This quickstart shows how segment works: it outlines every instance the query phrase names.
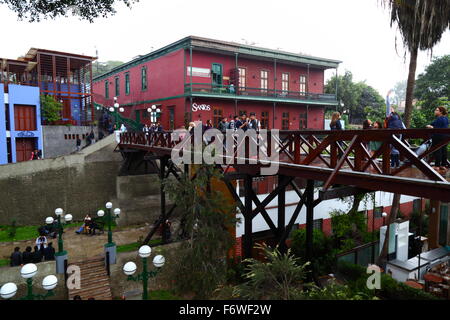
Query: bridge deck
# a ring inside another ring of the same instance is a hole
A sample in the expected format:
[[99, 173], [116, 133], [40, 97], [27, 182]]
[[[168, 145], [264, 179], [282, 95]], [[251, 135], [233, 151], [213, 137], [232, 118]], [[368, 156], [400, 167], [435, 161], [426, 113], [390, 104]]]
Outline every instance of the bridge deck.
[[[323, 189], [326, 190], [335, 184], [350, 185], [370, 190], [384, 191], [450, 202], [450, 183], [449, 174], [437, 172], [424, 160], [435, 151], [450, 142], [450, 129], [424, 129], [390, 130], [380, 130], [320, 131], [268, 131], [275, 134], [267, 138], [263, 134], [251, 136], [242, 140], [234, 140], [234, 154], [222, 157], [223, 168], [226, 173], [232, 166], [237, 172], [259, 176], [261, 168], [267, 168], [268, 163], [279, 166], [278, 174], [325, 182]], [[185, 149], [192, 142], [189, 135], [181, 144], [179, 137], [171, 132], [146, 134], [142, 133], [123, 133], [118, 147], [121, 151], [130, 150], [139, 150], [159, 156], [170, 156], [174, 150], [192, 155], [196, 152]], [[438, 145], [431, 147], [419, 156], [415, 152], [415, 148], [408, 143], [414, 140], [419, 144], [430, 139], [435, 134], [445, 135], [444, 140]], [[393, 147], [398, 150], [402, 162], [400, 168], [390, 168], [390, 155]], [[252, 142], [259, 145], [259, 163], [250, 163], [255, 158], [250, 156], [252, 151], [249, 147]], [[381, 141], [381, 145], [375, 153], [368, 150], [369, 142]], [[241, 148], [242, 153], [236, 152]]]

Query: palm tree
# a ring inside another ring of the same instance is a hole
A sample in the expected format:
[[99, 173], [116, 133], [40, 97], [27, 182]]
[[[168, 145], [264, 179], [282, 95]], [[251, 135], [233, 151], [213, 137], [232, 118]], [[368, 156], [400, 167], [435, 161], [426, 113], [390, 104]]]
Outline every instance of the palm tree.
[[388, 5], [391, 13], [391, 25], [396, 24], [400, 31], [404, 45], [410, 53], [410, 59], [409, 72], [407, 84], [405, 113], [404, 118], [406, 127], [410, 126], [411, 119], [413, 94], [415, 83], [415, 77], [417, 62], [417, 58], [419, 50], [431, 50], [440, 40], [444, 32], [450, 28], [450, 0], [383, 0], [384, 3]]

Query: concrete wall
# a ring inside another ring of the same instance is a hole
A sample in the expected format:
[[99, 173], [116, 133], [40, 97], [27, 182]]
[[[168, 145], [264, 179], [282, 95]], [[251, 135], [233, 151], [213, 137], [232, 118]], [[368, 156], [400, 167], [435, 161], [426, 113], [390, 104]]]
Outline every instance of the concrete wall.
[[90, 133], [93, 128], [94, 130], [95, 138], [98, 139], [98, 132], [97, 127], [94, 128], [90, 126], [43, 126], [43, 143], [44, 147], [43, 152], [44, 158], [55, 158], [61, 156], [68, 155], [76, 151], [76, 138], [74, 139], [65, 139], [65, 135], [69, 135], [72, 137], [72, 135], [78, 135], [82, 141], [82, 147], [86, 146], [86, 140], [83, 140], [82, 135], [85, 134], [85, 135]]
[[5, 108], [5, 103], [4, 99], [5, 97], [4, 88], [4, 84], [0, 83], [0, 164], [4, 164], [8, 163], [7, 152], [7, 144], [6, 129]]
[[38, 161], [31, 161], [15, 164], [0, 166], [0, 223], [7, 226], [14, 218], [18, 225], [41, 225], [46, 216], [53, 215], [55, 209], [60, 207], [73, 215], [75, 219], [82, 219], [88, 212], [92, 213], [97, 211], [99, 207], [116, 196], [116, 179], [122, 159], [120, 153], [113, 153], [116, 144], [112, 135], [74, 155]]
[[[65, 285], [64, 275], [56, 275], [56, 265], [54, 261], [50, 261], [36, 264], [38, 268], [38, 273], [33, 279], [33, 293], [43, 295], [47, 293], [42, 287], [42, 281], [45, 277], [49, 275], [53, 275], [57, 276], [58, 280], [58, 284], [55, 290], [54, 289], [55, 296], [48, 299], [49, 300], [67, 300], [68, 298], [67, 292]], [[21, 267], [5, 267], [0, 269], [0, 287], [5, 284], [11, 282], [15, 283], [18, 287], [18, 291], [16, 295], [12, 300], [17, 300], [26, 295], [27, 291], [26, 280], [21, 277], [20, 273]]]

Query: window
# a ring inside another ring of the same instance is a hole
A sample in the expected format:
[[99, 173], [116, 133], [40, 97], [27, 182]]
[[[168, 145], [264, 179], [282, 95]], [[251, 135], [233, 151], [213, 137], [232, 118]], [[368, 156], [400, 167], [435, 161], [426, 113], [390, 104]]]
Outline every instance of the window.
[[119, 77], [116, 77], [115, 80], [115, 95], [117, 98], [120, 94], [120, 86]]
[[216, 128], [218, 128], [218, 125], [223, 114], [223, 110], [221, 109], [214, 109], [213, 112], [213, 126]]
[[313, 220], [313, 228], [314, 230], [318, 230], [322, 231], [323, 229], [323, 219], [316, 219], [318, 220]]
[[127, 73], [125, 75], [125, 94], [128, 95], [130, 94], [130, 75], [131, 74]]
[[246, 86], [246, 68], [239, 68], [239, 87], [241, 91], [244, 91]]
[[305, 75], [301, 75], [299, 80], [300, 86], [300, 90], [299, 90], [301, 95], [305, 95], [305, 94], [307, 90], [306, 84], [307, 82], [307, 77]]
[[107, 79], [105, 82], [105, 98], [108, 99], [109, 99], [109, 82]]
[[142, 91], [148, 90], [147, 89], [147, 67], [143, 67], [141, 70], [141, 87]]
[[14, 125], [15, 127], [15, 131], [37, 131], [36, 112], [36, 107], [29, 105], [14, 105], [14, 109], [15, 121]]
[[261, 92], [266, 93], [267, 93], [268, 85], [268, 71], [264, 70], [261, 70], [260, 76], [261, 80]]
[[282, 115], [282, 130], [289, 130], [289, 113], [287, 112], [283, 112]]
[[144, 119], [148, 119], [149, 117], [149, 112], [148, 114], [147, 110], [143, 110], [142, 112], [142, 116]]
[[375, 208], [373, 212], [374, 218], [380, 218], [382, 217], [383, 209], [385, 208], [381, 207], [375, 207]]
[[261, 129], [269, 129], [269, 112], [265, 111], [264, 110], [261, 114], [261, 118], [260, 122], [261, 126]]
[[307, 129], [307, 114], [308, 113], [304, 112], [299, 115], [299, 128], [300, 130], [305, 129]]
[[282, 73], [282, 90], [284, 94], [286, 92], [289, 91], [289, 73]]

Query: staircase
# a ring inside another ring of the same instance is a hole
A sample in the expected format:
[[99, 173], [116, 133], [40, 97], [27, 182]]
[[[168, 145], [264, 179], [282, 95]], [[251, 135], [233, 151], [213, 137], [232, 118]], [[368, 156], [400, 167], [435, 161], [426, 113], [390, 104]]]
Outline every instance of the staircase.
[[82, 300], [87, 300], [92, 297], [96, 300], [112, 300], [112, 296], [109, 279], [105, 266], [105, 261], [103, 257], [97, 257], [76, 262], [70, 263], [70, 265], [76, 265], [80, 267], [81, 277], [81, 288], [77, 289], [69, 290], [69, 300], [73, 300], [73, 297], [77, 295], [81, 296]]

